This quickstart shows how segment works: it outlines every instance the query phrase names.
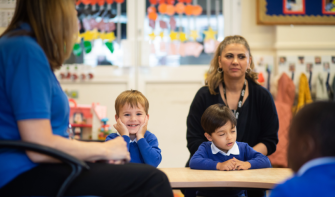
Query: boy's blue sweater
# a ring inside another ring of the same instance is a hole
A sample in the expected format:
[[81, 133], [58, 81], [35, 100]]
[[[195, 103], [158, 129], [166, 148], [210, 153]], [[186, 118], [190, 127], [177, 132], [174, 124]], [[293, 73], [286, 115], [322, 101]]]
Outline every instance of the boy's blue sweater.
[[208, 141], [209, 142], [203, 142], [198, 149], [191, 159], [190, 162], [190, 168], [192, 169], [211, 170], [216, 170], [217, 163], [226, 161], [233, 158], [234, 157], [239, 160], [242, 161], [248, 161], [251, 165], [251, 169], [266, 168], [271, 167], [271, 164], [268, 158], [262, 154], [256, 151], [246, 143], [240, 142], [236, 142], [238, 146], [240, 153], [239, 155], [230, 154], [229, 156], [226, 156], [220, 153], [214, 154], [212, 153], [211, 146], [212, 142]]
[[276, 186], [271, 192], [270, 197], [295, 197], [299, 196], [308, 197], [335, 196], [335, 162], [332, 163], [324, 164], [313, 167], [308, 170], [302, 175], [300, 176], [296, 174], [290, 179], [283, 183]]
[[[143, 138], [141, 139], [136, 142], [134, 142], [130, 143], [130, 137], [126, 135], [122, 136], [127, 143], [127, 146], [130, 153], [131, 159], [130, 163], [143, 163], [151, 165], [155, 167], [157, 167], [160, 163], [162, 159], [161, 153], [161, 149], [158, 146], [158, 141], [155, 135], [148, 131], [147, 130]], [[113, 139], [119, 136], [116, 132], [111, 134], [106, 137], [106, 141]]]
[[[217, 170], [216, 167], [219, 162], [224, 162], [234, 157], [241, 161], [248, 161], [251, 165], [251, 169], [264, 168], [272, 167], [268, 158], [261, 153], [257, 152], [246, 143], [240, 142], [236, 142], [238, 146], [239, 150], [239, 155], [230, 154], [228, 157], [220, 153], [214, 154], [212, 153], [211, 146], [212, 142], [208, 141], [209, 142], [203, 142], [193, 156], [190, 161], [190, 169], [213, 170]], [[231, 197], [240, 196], [245, 193], [245, 190], [199, 190], [196, 195], [201, 196], [216, 197], [220, 196]]]

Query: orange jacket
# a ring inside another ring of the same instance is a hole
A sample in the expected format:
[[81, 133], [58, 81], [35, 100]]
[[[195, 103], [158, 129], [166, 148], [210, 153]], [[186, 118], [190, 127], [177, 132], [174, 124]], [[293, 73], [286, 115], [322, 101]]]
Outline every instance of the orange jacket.
[[275, 103], [278, 115], [279, 121], [279, 127], [278, 136], [279, 142], [278, 142], [276, 151], [272, 155], [268, 156], [272, 164], [276, 166], [287, 167], [287, 155], [288, 135], [288, 131], [289, 127], [292, 117], [292, 107], [294, 102], [295, 94], [295, 86], [293, 82], [287, 74], [283, 73], [278, 82], [278, 91]]

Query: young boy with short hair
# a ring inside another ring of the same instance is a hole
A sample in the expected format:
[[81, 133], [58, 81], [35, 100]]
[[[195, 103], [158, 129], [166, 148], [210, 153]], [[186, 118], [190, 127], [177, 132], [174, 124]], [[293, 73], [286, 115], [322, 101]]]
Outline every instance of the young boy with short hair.
[[111, 140], [121, 135], [127, 143], [128, 149], [130, 153], [131, 159], [130, 163], [143, 163], [151, 165], [157, 167], [160, 163], [162, 159], [161, 150], [158, 146], [158, 141], [155, 135], [147, 130], [147, 125], [149, 118], [148, 110], [149, 108], [149, 103], [145, 96], [140, 92], [136, 90], [128, 90], [121, 93], [117, 98], [115, 102], [115, 107], [116, 113], [115, 118], [117, 122], [114, 126], [118, 133], [113, 133], [107, 136], [106, 141]]
[[[262, 154], [256, 151], [246, 143], [240, 142], [236, 142], [237, 133], [236, 126], [237, 123], [234, 115], [230, 110], [230, 109], [222, 104], [216, 104], [208, 107], [203, 114], [201, 118], [201, 124], [205, 132], [205, 136], [208, 140], [208, 142], [203, 142], [190, 160], [190, 169], [213, 170], [226, 170], [224, 171], [254, 169], [271, 167], [271, 164], [268, 158]], [[243, 190], [228, 190], [222, 191], [216, 190], [201, 190], [197, 191], [197, 196], [243, 196], [246, 192]]]
[[301, 196], [305, 197], [326, 196], [335, 196], [335, 102], [315, 102], [307, 105], [299, 111], [293, 119], [289, 131], [288, 160], [288, 166], [295, 172], [294, 176], [285, 182], [275, 187], [270, 196], [273, 197], [280, 197]]

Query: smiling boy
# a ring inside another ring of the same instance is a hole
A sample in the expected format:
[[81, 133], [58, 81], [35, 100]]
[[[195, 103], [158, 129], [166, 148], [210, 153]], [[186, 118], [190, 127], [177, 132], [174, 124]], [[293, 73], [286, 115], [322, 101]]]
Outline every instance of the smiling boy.
[[127, 143], [128, 149], [130, 153], [131, 159], [130, 163], [143, 163], [151, 165], [157, 167], [160, 163], [162, 159], [160, 147], [159, 149], [158, 145], [158, 141], [155, 135], [147, 130], [147, 126], [149, 118], [148, 110], [149, 108], [149, 103], [145, 96], [140, 92], [136, 90], [128, 90], [121, 93], [117, 98], [115, 102], [115, 107], [116, 113], [115, 118], [117, 122], [114, 126], [118, 133], [113, 133], [106, 137], [106, 141], [111, 140], [121, 135]]
[[[201, 124], [205, 132], [205, 136], [208, 140], [208, 142], [203, 142], [190, 160], [190, 169], [213, 170], [222, 170], [226, 171], [265, 168], [271, 167], [271, 164], [268, 158], [261, 153], [257, 152], [246, 143], [240, 142], [236, 142], [237, 133], [236, 126], [236, 119], [234, 115], [230, 110], [230, 109], [222, 104], [215, 104], [207, 108], [201, 118]], [[198, 196], [241, 196], [245, 194], [245, 190], [223, 190], [219, 191], [211, 190], [199, 190], [197, 193]]]

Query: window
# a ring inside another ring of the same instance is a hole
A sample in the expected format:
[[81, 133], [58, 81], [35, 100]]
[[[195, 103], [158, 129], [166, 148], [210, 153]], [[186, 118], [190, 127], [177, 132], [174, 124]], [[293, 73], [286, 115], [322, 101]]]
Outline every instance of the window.
[[[208, 64], [212, 58], [218, 42], [223, 40], [224, 35], [223, 0], [193, 0], [191, 4], [186, 4], [176, 0], [172, 5], [176, 11], [178, 6], [185, 10], [181, 13], [169, 14], [162, 12], [159, 2], [155, 5], [150, 4], [150, 0], [146, 0], [146, 6], [147, 14], [144, 21], [144, 30], [145, 40], [149, 40], [150, 49], [149, 62], [149, 66], [156, 66], [165, 65], [169, 66], [190, 65], [201, 65]], [[193, 10], [201, 8], [202, 12], [195, 14], [187, 15], [185, 7], [189, 5], [193, 6]], [[158, 15], [156, 21], [149, 19], [149, 15], [152, 8], [155, 8]], [[206, 34], [210, 32], [210, 36]], [[169, 1], [166, 1], [167, 6]], [[208, 38], [212, 36], [213, 39]]]

